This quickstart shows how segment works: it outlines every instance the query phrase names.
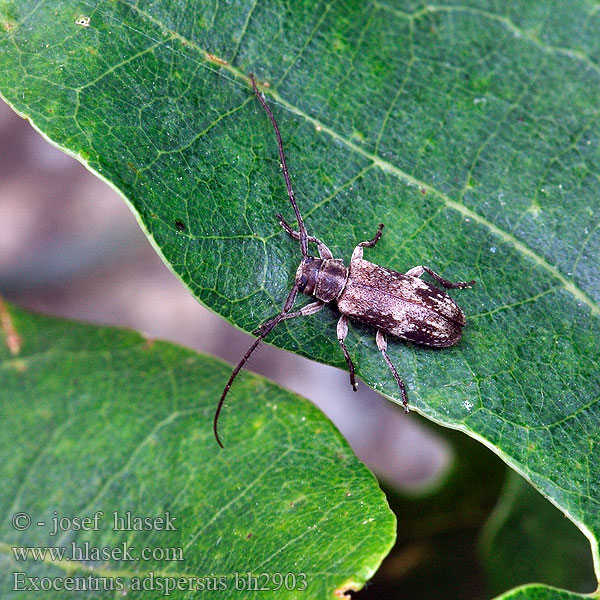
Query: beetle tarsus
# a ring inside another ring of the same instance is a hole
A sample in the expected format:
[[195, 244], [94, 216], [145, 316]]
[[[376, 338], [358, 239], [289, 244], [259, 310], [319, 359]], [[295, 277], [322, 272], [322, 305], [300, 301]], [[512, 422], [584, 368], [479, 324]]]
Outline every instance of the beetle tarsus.
[[378, 226], [378, 230], [375, 235], [371, 240], [360, 242], [359, 246], [373, 248], [377, 242], [378, 242], [382, 235], [382, 229], [384, 228], [384, 224], [380, 223]]
[[[308, 235], [307, 238], [308, 242], [312, 242], [317, 244], [318, 248], [319, 256], [324, 259], [332, 259], [333, 255], [329, 249], [322, 241], [317, 238], [313, 236]], [[300, 233], [293, 230], [291, 226], [287, 223], [281, 214], [277, 214], [276, 217], [284, 230], [294, 239], [299, 240], [300, 238]]]
[[404, 274], [415, 277], [420, 277], [425, 271], [434, 279], [444, 287], [448, 289], [463, 289], [472, 287], [476, 283], [475, 280], [467, 282], [451, 282], [438, 274], [427, 266], [418, 266], [412, 268]]

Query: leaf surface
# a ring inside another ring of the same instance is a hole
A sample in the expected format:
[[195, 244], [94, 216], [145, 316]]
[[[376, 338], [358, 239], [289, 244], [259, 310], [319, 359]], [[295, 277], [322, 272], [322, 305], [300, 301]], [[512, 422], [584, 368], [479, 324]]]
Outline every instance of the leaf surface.
[[[219, 598], [240, 597], [236, 574], [242, 579], [250, 572], [267, 591], [246, 590], [244, 597], [333, 598], [335, 589], [363, 587], [391, 546], [395, 536], [395, 519], [373, 475], [359, 462], [341, 435], [311, 403], [256, 376], [244, 373], [234, 396], [245, 404], [229, 419], [237, 434], [225, 451], [218, 448], [207, 423], [211, 423], [215, 402], [231, 369], [225, 363], [167, 343], [150, 341], [133, 332], [42, 317], [11, 308], [2, 311], [4, 325], [9, 318], [22, 349], [15, 356], [1, 343], [0, 364], [3, 385], [0, 391], [0, 478], [4, 490], [0, 497], [0, 587], [2, 598], [37, 598], [41, 591], [29, 588], [28, 577], [57, 579], [93, 577], [100, 593], [88, 597], [115, 598], [112, 588], [120, 578], [128, 597], [164, 597], [166, 587], [184, 579], [171, 593], [172, 598], [196, 597], [199, 592], [216, 589]], [[93, 518], [97, 511], [103, 511], [96, 530], [72, 530], [68, 519], [54, 536], [54, 518]], [[13, 547], [65, 548], [65, 559], [50, 556], [19, 560]], [[164, 520], [141, 530], [119, 530], [115, 527], [131, 527], [135, 517]], [[131, 553], [93, 560], [93, 547], [118, 552], [126, 544]], [[31, 526], [21, 531], [10, 523], [15, 514], [29, 514]], [[166, 528], [165, 512], [171, 516], [171, 528]], [[60, 587], [54, 596], [65, 597]], [[84, 554], [76, 555], [72, 543]], [[157, 554], [143, 555], [144, 548]]]
[[[105, 0], [5, 0], [0, 3], [0, 89], [4, 97], [51, 140], [76, 156], [123, 193], [165, 261], [203, 303], [247, 331], [277, 313], [292, 283], [299, 258], [298, 246], [278, 227], [274, 215], [281, 211], [291, 220], [272, 128], [248, 87], [246, 73], [255, 71], [280, 122], [299, 203], [309, 230], [347, 261], [356, 243], [372, 237], [379, 222], [387, 224], [380, 244], [365, 253], [370, 261], [401, 271], [423, 263], [451, 280], [477, 279], [476, 288], [453, 293], [468, 317], [464, 337], [456, 346], [439, 352], [390, 341], [389, 353], [408, 386], [411, 406], [438, 423], [463, 430], [495, 451], [565, 512], [590, 539], [598, 572], [600, 456], [598, 448], [600, 369], [600, 231], [598, 216], [600, 141], [597, 116], [600, 103], [600, 11], [587, 1], [476, 1], [430, 5], [415, 1], [338, 3], [224, 3]], [[330, 308], [312, 317], [284, 323], [270, 342], [338, 367], [345, 364], [335, 336], [336, 312]], [[372, 329], [353, 323], [347, 342], [362, 379], [396, 402], [399, 392], [376, 348]], [[238, 434], [229, 412], [225, 425], [228, 438]]]
[[583, 600], [590, 597], [588, 595], [571, 593], [567, 591], [537, 584], [517, 588], [497, 597], [495, 600]]
[[480, 550], [486, 573], [487, 589], [492, 593], [497, 594], [510, 587], [532, 582], [543, 582], [561, 588], [582, 592], [591, 592], [596, 586], [589, 549], [584, 537], [556, 508], [546, 501], [531, 486], [512, 471], [508, 476], [499, 501], [487, 523], [480, 541]]

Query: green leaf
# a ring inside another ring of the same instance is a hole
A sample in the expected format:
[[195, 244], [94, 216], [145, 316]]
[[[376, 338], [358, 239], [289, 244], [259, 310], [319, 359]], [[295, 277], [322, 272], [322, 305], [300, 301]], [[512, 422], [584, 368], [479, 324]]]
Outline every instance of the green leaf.
[[513, 472], [508, 475], [500, 501], [486, 525], [481, 542], [481, 549], [486, 569], [488, 588], [495, 593], [500, 593], [508, 587], [534, 581], [541, 581], [559, 587], [587, 593], [596, 587], [589, 549], [584, 538], [564, 516], [519, 476]]
[[[440, 352], [391, 341], [388, 352], [408, 385], [412, 407], [438, 423], [464, 431], [495, 451], [571, 518], [590, 539], [598, 575], [600, 457], [598, 450], [600, 359], [600, 232], [598, 217], [600, 138], [598, 127], [600, 12], [583, 0], [503, 3], [489, 0], [432, 6], [415, 0], [370, 3], [268, 2], [239, 4], [105, 0], [5, 0], [0, 3], [0, 90], [8, 102], [51, 140], [80, 159], [122, 193], [168, 264], [202, 302], [248, 331], [280, 310], [299, 260], [298, 246], [281, 231], [273, 216], [279, 211], [291, 218], [272, 130], [244, 78], [252, 70], [262, 82], [282, 130], [297, 196], [309, 230], [329, 244], [335, 255], [348, 259], [355, 244], [372, 236], [379, 221], [387, 226], [381, 241], [365, 258], [399, 271], [424, 263], [451, 280], [477, 279], [476, 288], [455, 293], [469, 320], [460, 344]], [[335, 335], [336, 311], [328, 309], [311, 318], [288, 321], [275, 332], [270, 342], [324, 362], [345, 366]], [[399, 392], [376, 348], [372, 329], [353, 323], [347, 342], [363, 380], [397, 402]], [[228, 440], [243, 435], [229, 410], [224, 423]]]
[[[4, 327], [10, 319], [22, 349], [15, 357], [2, 342], [0, 352], [3, 385], [0, 394], [0, 477], [4, 492], [0, 496], [0, 587], [3, 598], [11, 597], [15, 571], [38, 577], [121, 577], [127, 587], [152, 572], [166, 585], [169, 577], [224, 578], [219, 598], [237, 597], [234, 574], [291, 573], [287, 585], [306, 576], [307, 587], [301, 597], [322, 599], [333, 596], [334, 590], [347, 586], [359, 589], [374, 572], [395, 538], [395, 518], [373, 476], [355, 457], [347, 443], [321, 412], [308, 402], [256, 376], [244, 373], [233, 395], [246, 404], [229, 419], [237, 434], [224, 451], [218, 447], [207, 424], [211, 421], [216, 401], [230, 370], [225, 363], [167, 343], [150, 341], [133, 332], [36, 316], [12, 308], [2, 313]], [[80, 562], [51, 560], [16, 560], [12, 547], [66, 547], [69, 556], [72, 541], [79, 547], [121, 548], [125, 541], [137, 558], [144, 547], [163, 549], [166, 558], [129, 562], [117, 559]], [[121, 516], [163, 517], [168, 511], [177, 530], [113, 531], [113, 510]], [[52, 537], [53, 517], [91, 517], [99, 510], [104, 512], [97, 531], [60, 531]], [[30, 514], [33, 526], [21, 532], [10, 524], [16, 513]], [[300, 592], [282, 588], [272, 596], [296, 598]], [[40, 592], [14, 592], [14, 597], [38, 597]], [[182, 592], [174, 592], [172, 598], [190, 597]], [[142, 597], [130, 587], [128, 597]], [[97, 597], [115, 598], [114, 591]], [[155, 583], [155, 597], [162, 597]]]
[[543, 585], [535, 584], [517, 588], [497, 597], [496, 600], [584, 600], [590, 597], [587, 595], [577, 594]]

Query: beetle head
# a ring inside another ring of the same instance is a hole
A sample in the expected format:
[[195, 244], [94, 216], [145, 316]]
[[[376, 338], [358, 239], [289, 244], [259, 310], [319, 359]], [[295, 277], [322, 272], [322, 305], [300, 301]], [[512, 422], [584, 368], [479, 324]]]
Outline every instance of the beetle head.
[[296, 272], [295, 281], [299, 291], [307, 295], [313, 295], [316, 287], [319, 271], [323, 262], [322, 259], [309, 256], [305, 256], [302, 260]]

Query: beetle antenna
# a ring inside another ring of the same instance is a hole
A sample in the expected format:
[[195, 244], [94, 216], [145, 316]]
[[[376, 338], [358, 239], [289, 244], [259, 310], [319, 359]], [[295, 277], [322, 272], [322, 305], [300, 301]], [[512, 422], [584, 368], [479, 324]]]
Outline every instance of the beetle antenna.
[[298, 288], [295, 284], [290, 291], [282, 310], [275, 318], [267, 322], [264, 329], [246, 352], [231, 374], [222, 394], [217, 406], [214, 418], [213, 429], [216, 440], [220, 447], [224, 448], [219, 436], [217, 426], [220, 413], [227, 395], [232, 385], [240, 370], [256, 349], [260, 343], [285, 316], [289, 312], [293, 305], [298, 292]]
[[275, 119], [265, 100], [259, 91], [253, 74], [249, 75], [254, 90], [258, 99], [270, 118], [277, 137], [280, 158], [289, 198], [295, 213], [298, 223], [300, 238], [300, 247], [303, 257], [308, 256], [308, 235], [303, 220], [296, 202], [286, 162], [281, 135]]

